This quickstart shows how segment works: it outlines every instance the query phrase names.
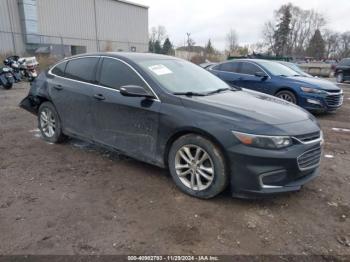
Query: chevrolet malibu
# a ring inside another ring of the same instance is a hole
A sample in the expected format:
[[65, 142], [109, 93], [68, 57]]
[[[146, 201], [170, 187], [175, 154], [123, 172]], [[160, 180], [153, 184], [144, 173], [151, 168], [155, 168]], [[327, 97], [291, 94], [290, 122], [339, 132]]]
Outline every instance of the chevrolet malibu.
[[287, 101], [298, 105], [303, 108], [313, 112], [331, 112], [335, 111], [341, 107], [343, 103], [343, 90], [331, 82], [322, 79], [310, 77], [305, 77], [291, 67], [289, 63], [288, 67], [277, 62], [257, 59], [238, 59], [231, 61], [225, 62], [209, 68], [208, 70], [229, 84], [238, 86], [272, 95]]
[[117, 151], [136, 159], [168, 169], [175, 183], [180, 190], [192, 196], [207, 199], [216, 196], [229, 186], [234, 197], [255, 197], [300, 190], [303, 185], [318, 175], [321, 156], [322, 133], [316, 119], [307, 112], [293, 104], [263, 93], [231, 87], [209, 72], [193, 64], [173, 57], [150, 54], [124, 53], [97, 53], [72, 57], [59, 62], [47, 71], [42, 73], [33, 83], [28, 96], [20, 103], [21, 107], [37, 115], [39, 128], [44, 139], [53, 143], [64, 142], [69, 136], [95, 143]]

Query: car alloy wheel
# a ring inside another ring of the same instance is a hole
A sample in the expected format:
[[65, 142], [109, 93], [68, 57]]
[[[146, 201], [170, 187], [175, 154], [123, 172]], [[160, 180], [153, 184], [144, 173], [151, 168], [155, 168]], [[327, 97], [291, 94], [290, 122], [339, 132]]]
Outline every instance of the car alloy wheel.
[[52, 138], [55, 134], [56, 126], [56, 122], [55, 118], [53, 114], [49, 108], [45, 108], [41, 111], [40, 118], [40, 126], [43, 132], [48, 138]]
[[294, 104], [297, 104], [297, 101], [295, 96], [292, 92], [288, 91], [283, 91], [279, 92], [276, 96], [281, 99]]
[[183, 185], [195, 191], [202, 191], [208, 188], [213, 182], [215, 173], [214, 169], [214, 165], [212, 160], [208, 153], [202, 148], [198, 146], [194, 145], [185, 145], [178, 150], [176, 154], [175, 161], [175, 169], [178, 176]]

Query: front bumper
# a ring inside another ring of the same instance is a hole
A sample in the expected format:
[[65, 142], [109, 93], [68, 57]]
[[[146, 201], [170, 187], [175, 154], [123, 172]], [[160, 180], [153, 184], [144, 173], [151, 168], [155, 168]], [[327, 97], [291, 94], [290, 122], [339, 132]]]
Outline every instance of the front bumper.
[[300, 98], [299, 105], [304, 108], [310, 111], [325, 112], [331, 112], [336, 110], [342, 106], [343, 102], [343, 94], [344, 93], [340, 92], [338, 93], [316, 94], [305, 94]]
[[251, 198], [264, 197], [281, 193], [299, 191], [303, 185], [314, 178], [319, 175], [319, 160], [311, 166], [303, 169], [299, 164], [298, 158], [308, 152], [312, 152], [319, 149], [319, 159], [321, 158], [322, 150], [320, 143], [308, 144], [298, 144], [283, 150], [268, 150], [249, 147], [240, 144], [228, 149], [228, 155], [230, 164], [231, 178], [231, 189], [233, 197], [246, 198]]

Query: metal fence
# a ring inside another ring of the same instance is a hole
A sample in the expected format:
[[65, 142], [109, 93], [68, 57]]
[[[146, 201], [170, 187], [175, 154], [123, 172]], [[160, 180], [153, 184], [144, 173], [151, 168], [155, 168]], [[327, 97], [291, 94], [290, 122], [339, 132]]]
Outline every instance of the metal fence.
[[61, 58], [77, 54], [89, 52], [110, 51], [121, 51], [142, 52], [146, 52], [148, 49], [148, 43], [135, 42], [129, 41], [116, 41], [96, 39], [59, 36], [32, 34], [25, 34], [3, 31], [0, 30], [0, 54], [12, 54], [23, 55], [27, 54], [36, 55], [47, 55]]

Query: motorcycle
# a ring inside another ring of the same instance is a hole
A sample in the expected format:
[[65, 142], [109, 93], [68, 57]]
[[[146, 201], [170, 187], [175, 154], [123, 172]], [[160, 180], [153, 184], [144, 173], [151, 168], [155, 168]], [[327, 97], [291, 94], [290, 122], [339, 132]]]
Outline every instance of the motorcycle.
[[6, 89], [10, 89], [12, 88], [15, 81], [12, 71], [12, 69], [8, 67], [4, 67], [0, 69], [0, 85], [1, 85]]
[[4, 60], [4, 65], [12, 69], [11, 72], [14, 78], [15, 82], [20, 82], [22, 80], [22, 76], [20, 68], [20, 63], [15, 60], [11, 57], [8, 58]]
[[38, 74], [37, 73], [36, 68], [38, 64], [38, 63], [35, 57], [21, 58], [18, 56], [12, 56], [5, 59], [4, 64], [10, 66], [14, 71], [15, 72], [20, 74], [20, 78], [24, 78], [28, 80], [30, 82], [34, 81]]

